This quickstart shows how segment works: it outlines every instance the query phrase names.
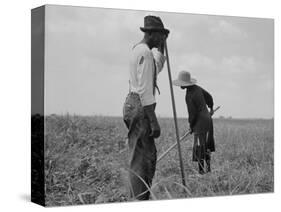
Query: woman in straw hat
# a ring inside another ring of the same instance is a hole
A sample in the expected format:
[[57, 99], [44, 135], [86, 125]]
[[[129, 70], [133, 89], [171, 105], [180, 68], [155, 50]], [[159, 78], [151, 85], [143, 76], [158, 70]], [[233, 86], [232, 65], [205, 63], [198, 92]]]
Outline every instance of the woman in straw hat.
[[[193, 157], [192, 155], [193, 160], [198, 162], [199, 171], [200, 175], [205, 173], [204, 166], [204, 160], [206, 163], [206, 171], [209, 172], [211, 171], [210, 162], [211, 157], [210, 156], [211, 152], [215, 151], [215, 147], [213, 133], [213, 126], [211, 117], [213, 113], [213, 99], [211, 95], [206, 91], [202, 88], [196, 84], [196, 79], [192, 78], [189, 72], [185, 71], [181, 71], [179, 74], [177, 79], [173, 81], [173, 85], [179, 86], [183, 89], [186, 89], [186, 94], [185, 99], [187, 106], [189, 118], [188, 119], [190, 127], [191, 132], [194, 136]], [[208, 111], [207, 106], [209, 107], [210, 111]]]

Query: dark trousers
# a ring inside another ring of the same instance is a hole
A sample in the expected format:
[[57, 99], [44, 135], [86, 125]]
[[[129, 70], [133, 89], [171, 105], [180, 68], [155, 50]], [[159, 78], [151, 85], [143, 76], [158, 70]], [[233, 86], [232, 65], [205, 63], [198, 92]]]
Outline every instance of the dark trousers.
[[208, 142], [208, 132], [203, 132], [201, 133], [194, 133], [194, 137], [193, 154], [193, 161], [197, 161], [198, 163], [198, 167], [200, 175], [201, 174], [205, 173], [204, 164], [204, 160], [206, 163], [206, 171], [209, 172], [211, 171], [210, 163], [211, 157], [211, 152], [209, 148], [208, 147], [207, 140]]
[[123, 118], [126, 125], [128, 129], [129, 156], [129, 175], [130, 193], [131, 197], [135, 198], [139, 200], [148, 200], [150, 195], [148, 188], [151, 187], [156, 167], [157, 154], [154, 139], [148, 135], [151, 131], [149, 121], [145, 116], [138, 94], [134, 93], [129, 93], [126, 99], [123, 110]]

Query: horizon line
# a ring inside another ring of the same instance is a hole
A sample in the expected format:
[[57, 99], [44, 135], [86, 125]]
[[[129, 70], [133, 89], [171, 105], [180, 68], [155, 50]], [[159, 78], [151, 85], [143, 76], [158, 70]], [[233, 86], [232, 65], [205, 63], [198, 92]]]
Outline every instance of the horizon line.
[[[109, 117], [118, 118], [122, 118], [122, 115], [113, 115], [95, 114], [86, 114], [88, 115], [83, 114], [67, 113], [55, 114], [57, 113], [51, 113], [49, 114], [44, 115], [47, 116], [66, 116], [68, 115], [73, 116], [90, 117]], [[246, 120], [253, 119], [265, 119], [270, 120], [274, 119], [274, 115], [273, 117], [241, 117], [227, 116], [219, 115], [221, 116], [216, 116], [212, 118], [215, 119], [248, 119]], [[172, 116], [164, 116], [155, 114], [159, 117], [157, 118], [175, 118]], [[188, 116], [184, 117], [185, 116], [179, 116], [176, 118], [183, 119], [188, 119]], [[33, 114], [31, 115], [35, 115], [37, 114]]]

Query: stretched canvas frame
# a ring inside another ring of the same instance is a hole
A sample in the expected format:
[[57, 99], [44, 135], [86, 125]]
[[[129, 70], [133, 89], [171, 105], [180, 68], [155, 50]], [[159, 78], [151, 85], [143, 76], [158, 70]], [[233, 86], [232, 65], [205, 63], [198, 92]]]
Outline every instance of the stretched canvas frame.
[[[151, 200], [259, 193], [274, 192], [274, 159], [273, 150], [274, 120], [273, 108], [274, 20], [268, 19], [219, 16], [125, 10], [51, 5], [46, 5], [31, 10], [32, 58], [31, 64], [32, 100], [32, 129], [31, 200], [40, 205], [49, 206], [134, 201], [129, 195], [128, 180], [128, 163], [127, 130], [122, 119], [122, 105], [128, 91], [128, 66], [131, 47], [142, 38], [142, 33], [139, 29], [143, 24], [144, 15], [153, 14], [161, 17], [165, 25], [170, 28], [171, 32], [167, 41], [169, 46], [173, 79], [177, 76], [176, 72], [182, 69], [188, 69], [198, 78], [200, 83], [215, 93], [215, 102], [222, 104], [214, 119], [215, 135], [217, 148], [214, 154], [214, 168], [212, 173], [202, 176], [198, 175], [190, 157], [193, 138], [189, 137], [182, 144], [183, 161], [186, 178], [186, 187], [182, 186], [177, 150], [173, 150], [162, 160], [158, 162], [151, 191]], [[159, 82], [161, 93], [157, 104], [159, 121], [162, 133], [157, 144], [158, 156], [170, 147], [176, 140], [172, 116], [172, 107], [166, 103], [170, 101], [167, 78], [161, 77], [167, 73], [160, 73]], [[181, 135], [188, 130], [187, 113], [182, 94], [175, 87], [179, 129]], [[211, 45], [212, 41], [221, 45], [215, 46]], [[227, 83], [221, 81], [230, 79]]]

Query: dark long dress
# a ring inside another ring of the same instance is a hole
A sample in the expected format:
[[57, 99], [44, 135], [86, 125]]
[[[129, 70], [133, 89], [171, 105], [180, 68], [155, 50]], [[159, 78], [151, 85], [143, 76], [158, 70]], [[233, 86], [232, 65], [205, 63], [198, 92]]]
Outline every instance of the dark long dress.
[[215, 151], [215, 144], [213, 132], [213, 124], [212, 119], [208, 110], [206, 107], [213, 108], [213, 98], [209, 93], [199, 86], [195, 85], [186, 87], [186, 98], [185, 98], [188, 110], [189, 118], [188, 118], [190, 126], [194, 134], [193, 159], [193, 161], [197, 161], [202, 159], [204, 160], [208, 156], [207, 151], [211, 152]]

